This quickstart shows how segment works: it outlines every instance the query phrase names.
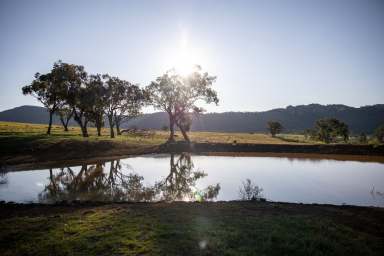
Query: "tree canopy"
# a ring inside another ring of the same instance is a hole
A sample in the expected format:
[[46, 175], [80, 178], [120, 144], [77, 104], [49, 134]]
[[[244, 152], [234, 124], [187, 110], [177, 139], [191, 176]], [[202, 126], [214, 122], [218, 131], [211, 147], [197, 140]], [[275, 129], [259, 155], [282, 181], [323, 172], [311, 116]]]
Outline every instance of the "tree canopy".
[[193, 113], [199, 113], [204, 110], [196, 105], [200, 101], [208, 103], [213, 103], [217, 105], [219, 101], [216, 91], [212, 89], [212, 85], [215, 81], [217, 77], [211, 76], [206, 72], [203, 72], [200, 66], [196, 66], [194, 71], [190, 74], [185, 76], [180, 75], [173, 69], [167, 72], [163, 75], [159, 77], [149, 85], [146, 89], [150, 98], [151, 104], [156, 108], [165, 111], [169, 117], [170, 136], [168, 141], [174, 141], [174, 128], [175, 124], [179, 128], [183, 135], [185, 140], [189, 142], [189, 137], [187, 136], [185, 122], [189, 115]]
[[268, 122], [268, 126], [267, 128], [270, 133], [271, 133], [272, 137], [275, 137], [275, 135], [281, 133], [282, 129], [283, 131], [283, 127], [280, 122], [274, 121], [270, 121]]
[[50, 134], [53, 113], [58, 114], [66, 132], [67, 131], [68, 122], [73, 117], [80, 127], [84, 137], [88, 137], [87, 125], [90, 121], [96, 126], [99, 137], [101, 134], [101, 129], [104, 124], [104, 118], [108, 117], [111, 138], [115, 136], [114, 129], [116, 125], [118, 134], [120, 134], [120, 125], [123, 121], [139, 115], [146, 98], [146, 94], [138, 86], [114, 76], [104, 74], [88, 75], [83, 66], [65, 63], [61, 61], [54, 62], [51, 72], [44, 74], [37, 73], [31, 84], [23, 87], [22, 90], [25, 95], [30, 94], [36, 97], [48, 110], [50, 115], [50, 119], [47, 133]]
[[335, 141], [338, 136], [342, 137], [343, 141], [347, 142], [349, 138], [349, 130], [348, 125], [341, 121], [337, 119], [333, 118], [324, 118], [326, 119], [321, 119], [316, 122], [316, 124], [315, 128], [318, 139], [326, 143], [336, 142]]

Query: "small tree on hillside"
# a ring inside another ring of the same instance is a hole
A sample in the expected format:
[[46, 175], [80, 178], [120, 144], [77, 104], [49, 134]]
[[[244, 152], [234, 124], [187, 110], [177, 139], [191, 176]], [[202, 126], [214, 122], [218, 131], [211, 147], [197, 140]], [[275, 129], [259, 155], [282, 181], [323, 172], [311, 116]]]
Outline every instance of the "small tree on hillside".
[[182, 76], [173, 70], [171, 70], [151, 83], [147, 88], [147, 92], [149, 93], [151, 104], [156, 108], [165, 111], [169, 117], [169, 123], [170, 135], [168, 141], [173, 143], [174, 139], [174, 129], [175, 125], [178, 126], [183, 135], [184, 139], [188, 142], [190, 141], [183, 122], [186, 116], [197, 110], [201, 111], [202, 110], [195, 105], [200, 100], [204, 101], [207, 103], [214, 103], [217, 105], [219, 101], [217, 94], [211, 87], [216, 78], [201, 70], [201, 66], [196, 66], [194, 72], [186, 76]]
[[275, 137], [275, 135], [281, 133], [282, 129], [283, 131], [283, 127], [280, 122], [274, 121], [270, 121], [269, 123], [268, 121], [268, 126], [267, 128], [270, 133], [272, 137]]
[[334, 118], [328, 118], [326, 119], [321, 119], [316, 122], [316, 126], [315, 128], [317, 133], [318, 139], [326, 143], [334, 142], [339, 135], [343, 138], [344, 142], [347, 142], [349, 138], [349, 130], [348, 126], [344, 123]]
[[375, 129], [374, 134], [374, 135], [378, 141], [380, 143], [384, 143], [384, 124], [382, 125], [381, 125]]

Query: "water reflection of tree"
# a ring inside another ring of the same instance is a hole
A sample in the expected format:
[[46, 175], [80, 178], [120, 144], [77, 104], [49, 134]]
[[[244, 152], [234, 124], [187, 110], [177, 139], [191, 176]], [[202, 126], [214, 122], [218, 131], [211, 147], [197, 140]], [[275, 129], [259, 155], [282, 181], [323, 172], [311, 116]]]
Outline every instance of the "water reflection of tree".
[[4, 171], [0, 170], [0, 185], [3, 185], [8, 183], [7, 173]]
[[175, 155], [171, 153], [170, 160], [170, 172], [166, 178], [155, 185], [161, 194], [162, 200], [170, 201], [185, 200], [196, 200], [200, 201], [205, 200], [210, 200], [216, 198], [220, 190], [220, 185], [218, 184], [208, 186], [205, 190], [200, 190], [196, 188], [196, 181], [208, 175], [201, 171], [194, 171], [194, 165], [191, 158], [191, 154], [183, 153], [175, 161]]
[[163, 180], [156, 182], [154, 186], [144, 186], [143, 183], [144, 178], [132, 172], [127, 172], [126, 168], [123, 168], [119, 160], [111, 161], [108, 169], [105, 163], [100, 163], [93, 165], [82, 165], [79, 172], [75, 172], [71, 167], [61, 168], [58, 172], [54, 173], [52, 169], [49, 170], [49, 183], [39, 195], [39, 200], [43, 202], [52, 202], [65, 200], [70, 201], [77, 200], [84, 201], [88, 200], [93, 201], [147, 201], [164, 200], [168, 201], [183, 200], [210, 200], [216, 198], [219, 192], [220, 188], [219, 184], [209, 186], [202, 190], [196, 189], [196, 181], [206, 176], [205, 172], [197, 171], [193, 171], [194, 167], [190, 154], [181, 154], [176, 161], [172, 153], [170, 160], [170, 173]]
[[134, 173], [124, 174], [119, 161], [111, 161], [109, 170], [107, 172], [105, 164], [99, 163], [95, 165], [82, 165], [80, 170], [77, 174], [69, 167], [63, 168], [55, 175], [50, 168], [50, 182], [39, 196], [40, 200], [45, 202], [66, 200], [70, 201], [77, 200], [86, 201], [84, 200], [99, 201], [151, 201], [155, 195], [155, 191], [153, 187], [145, 187], [142, 182], [144, 178]]

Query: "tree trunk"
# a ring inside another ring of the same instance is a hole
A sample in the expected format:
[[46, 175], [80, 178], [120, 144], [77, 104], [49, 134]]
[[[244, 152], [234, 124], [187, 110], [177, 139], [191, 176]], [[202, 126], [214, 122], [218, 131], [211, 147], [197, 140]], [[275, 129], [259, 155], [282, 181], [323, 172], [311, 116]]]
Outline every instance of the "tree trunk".
[[82, 132], [82, 136], [85, 137], [89, 137], [87, 130], [87, 125], [88, 121], [86, 120], [84, 120], [84, 125], [83, 122], [83, 115], [82, 111], [79, 115], [75, 110], [74, 113], [74, 120], [77, 122], [80, 127]]
[[97, 136], [101, 136], [102, 120], [103, 116], [102, 118], [102, 114], [101, 116], [98, 116], [95, 121], [95, 125], [97, 129]]
[[178, 125], [179, 128], [186, 142], [187, 141], [189, 144], [190, 142], [190, 140], [186, 132], [182, 127], [183, 126]]
[[83, 137], [89, 137], [87, 129], [88, 120], [86, 119], [84, 122], [84, 128], [85, 134], [84, 132], [85, 136]]
[[79, 124], [81, 128], [83, 138], [84, 137], [89, 137], [87, 130], [86, 124], [82, 125], [84, 124]]
[[54, 111], [51, 111], [50, 109], [49, 114], [49, 123], [47, 133], [49, 136], [51, 133], [52, 119]]
[[67, 132], [68, 130], [68, 125], [69, 119], [66, 120], [68, 121], [65, 121], [63, 116], [61, 114], [60, 116], [60, 120], [64, 128], [64, 131]]
[[119, 118], [115, 116], [115, 123], [116, 127], [117, 135], [121, 135], [120, 126], [120, 124], [121, 120], [117, 119]]
[[174, 124], [175, 124], [173, 116], [170, 113], [169, 116], [170, 127], [169, 125], [170, 132], [170, 135], [168, 139], [168, 142], [173, 142], [175, 141], [174, 136], [175, 136], [174, 132], [175, 134], [174, 129]]
[[114, 129], [113, 114], [112, 115], [108, 115], [109, 124], [110, 128], [110, 136], [111, 138], [115, 138]]

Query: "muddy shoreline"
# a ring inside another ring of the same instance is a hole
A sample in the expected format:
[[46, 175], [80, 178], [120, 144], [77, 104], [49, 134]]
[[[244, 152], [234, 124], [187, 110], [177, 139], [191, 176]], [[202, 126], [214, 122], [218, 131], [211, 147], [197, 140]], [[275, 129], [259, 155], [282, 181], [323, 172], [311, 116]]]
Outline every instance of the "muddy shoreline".
[[172, 144], [162, 144], [159, 149], [164, 152], [241, 152], [275, 153], [299, 153], [322, 154], [331, 154], [354, 155], [377, 156], [384, 156], [384, 145], [375, 146], [371, 145], [362, 145], [340, 144], [330, 144], [326, 145], [322, 144], [251, 144], [243, 143], [239, 144], [221, 143], [193, 143], [189, 145], [185, 143], [176, 143]]
[[131, 156], [147, 154], [164, 153], [171, 153], [190, 152], [196, 154], [214, 155], [223, 156], [258, 156], [285, 157], [297, 159], [319, 160], [322, 159], [345, 160], [371, 162], [384, 162], [384, 145], [375, 146], [369, 145], [351, 145], [347, 144], [327, 145], [319, 145], [315, 144], [307, 145], [300, 144], [296, 145], [292, 144], [237, 144], [215, 143], [193, 143], [189, 145], [185, 143], [179, 143], [156, 145], [130, 145], [125, 143], [103, 142], [77, 142], [73, 141], [69, 142], [56, 144], [46, 148], [41, 148], [25, 151], [21, 151], [13, 154], [0, 156], [0, 168], [12, 171], [31, 169], [54, 168], [77, 165], [83, 163], [91, 163], [103, 162]]

